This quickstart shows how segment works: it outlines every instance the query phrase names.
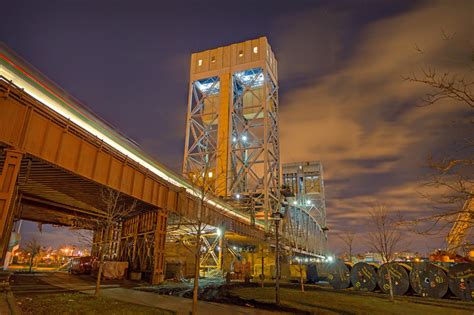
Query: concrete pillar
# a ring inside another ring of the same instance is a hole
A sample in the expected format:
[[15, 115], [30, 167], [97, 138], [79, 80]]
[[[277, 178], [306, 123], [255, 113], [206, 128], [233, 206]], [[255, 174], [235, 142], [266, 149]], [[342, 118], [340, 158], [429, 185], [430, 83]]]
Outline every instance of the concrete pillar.
[[157, 216], [157, 221], [154, 240], [154, 253], [153, 251], [154, 259], [152, 280], [152, 284], [157, 284], [161, 283], [164, 279], [164, 274], [165, 262], [164, 258], [165, 252], [166, 232], [167, 224], [167, 212], [160, 209]]
[[0, 257], [0, 265], [3, 265], [9, 242], [13, 221], [13, 208], [15, 192], [15, 186], [19, 172], [23, 153], [13, 150], [6, 150], [6, 155], [4, 164], [1, 170], [0, 179]]

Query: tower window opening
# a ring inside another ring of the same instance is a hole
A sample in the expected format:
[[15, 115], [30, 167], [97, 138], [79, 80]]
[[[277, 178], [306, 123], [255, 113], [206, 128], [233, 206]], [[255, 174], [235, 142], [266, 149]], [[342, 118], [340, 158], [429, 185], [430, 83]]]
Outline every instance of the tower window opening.
[[211, 58], [211, 62], [214, 63], [216, 62], [216, 59], [213, 55]]
[[198, 66], [202, 66], [203, 61], [201, 60], [203, 59], [199, 59], [198, 62]]
[[253, 51], [256, 55], [258, 52], [258, 46], [254, 46], [256, 47], [253, 47]]
[[243, 50], [239, 50], [239, 54], [238, 55], [239, 57], [243, 57]]

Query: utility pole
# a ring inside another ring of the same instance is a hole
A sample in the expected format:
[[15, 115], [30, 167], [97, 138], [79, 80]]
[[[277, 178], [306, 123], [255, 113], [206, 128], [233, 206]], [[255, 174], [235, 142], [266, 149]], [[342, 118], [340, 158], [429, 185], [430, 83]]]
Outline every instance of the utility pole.
[[261, 249], [261, 256], [262, 254], [261, 259], [261, 286], [263, 289], [264, 285], [265, 276], [264, 271], [264, 248], [262, 244]]
[[276, 305], [280, 306], [280, 288], [279, 284], [280, 280], [280, 256], [279, 235], [279, 225], [282, 218], [282, 213], [279, 211], [272, 213], [272, 219], [273, 219], [275, 223], [275, 227], [276, 231], [275, 230], [276, 241], [275, 256], [276, 272], [275, 301]]

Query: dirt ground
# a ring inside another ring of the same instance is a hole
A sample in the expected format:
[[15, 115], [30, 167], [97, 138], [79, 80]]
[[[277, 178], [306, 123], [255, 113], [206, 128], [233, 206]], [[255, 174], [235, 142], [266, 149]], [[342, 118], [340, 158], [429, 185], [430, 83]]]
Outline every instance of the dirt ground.
[[[426, 299], [419, 297], [398, 297], [394, 303], [389, 301], [386, 295], [380, 294], [368, 294], [360, 295], [345, 291], [325, 290], [308, 290], [304, 293], [296, 288], [281, 288], [281, 297], [282, 305], [309, 314], [402, 314], [429, 315], [464, 314], [474, 314], [474, 303], [442, 299]], [[261, 288], [257, 287], [242, 287], [229, 290], [231, 295], [247, 300], [249, 304], [258, 303], [273, 303], [275, 299], [275, 287], [269, 287]]]
[[[411, 314], [443, 315], [448, 314], [474, 314], [474, 303], [460, 301], [453, 299], [431, 299], [414, 296], [397, 297], [394, 303], [390, 302], [387, 295], [380, 293], [359, 293], [352, 290], [335, 290], [324, 285], [306, 285], [306, 292], [302, 293], [297, 284], [282, 284], [281, 295], [282, 306], [278, 307], [274, 304], [275, 298], [275, 291], [274, 284], [267, 283], [265, 288], [261, 288], [256, 284], [235, 283], [229, 286], [220, 281], [200, 281], [199, 299], [209, 301], [251, 307], [256, 309], [275, 310], [292, 313], [307, 314]], [[170, 282], [162, 285], [145, 287], [138, 289], [159, 294], [180, 296], [188, 298], [192, 296], [192, 282], [176, 283]]]
[[79, 293], [59, 293], [51, 294], [32, 294], [24, 295], [16, 298], [18, 307], [21, 309], [22, 314], [46, 314], [122, 314], [151, 314], [155, 315], [174, 314], [170, 312], [146, 306], [122, 302], [115, 300]]

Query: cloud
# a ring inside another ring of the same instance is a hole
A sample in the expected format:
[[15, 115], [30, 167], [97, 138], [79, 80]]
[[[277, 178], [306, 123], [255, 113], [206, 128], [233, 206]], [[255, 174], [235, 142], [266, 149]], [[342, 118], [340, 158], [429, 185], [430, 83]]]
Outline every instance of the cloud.
[[55, 249], [65, 245], [80, 247], [89, 247], [92, 245], [85, 241], [85, 239], [92, 239], [92, 232], [85, 230], [72, 230], [67, 227], [61, 227], [48, 224], [43, 224], [40, 231], [38, 223], [30, 221], [23, 220], [21, 230], [21, 237], [20, 246], [22, 247], [26, 246], [27, 242], [35, 238], [41, 246], [51, 247]]
[[[431, 211], [427, 202], [420, 196], [421, 184], [425, 171], [422, 167], [428, 154], [451, 146], [455, 137], [472, 131], [472, 127], [461, 126], [453, 127], [450, 122], [466, 117], [466, 108], [459, 104], [446, 102], [427, 107], [420, 107], [420, 98], [429, 91], [423, 86], [404, 81], [401, 77], [420, 72], [421, 67], [433, 66], [439, 71], [447, 71], [467, 76], [473, 74], [466, 71], [471, 60], [470, 2], [459, 1], [455, 3], [437, 2], [426, 2], [407, 11], [376, 20], [362, 28], [354, 47], [346, 47], [354, 52], [334, 65], [334, 55], [338, 53], [321, 47], [315, 55], [318, 59], [318, 64], [305, 67], [306, 58], [296, 62], [296, 69], [281, 71], [280, 77], [287, 81], [305, 75], [314, 79], [304, 85], [282, 94], [281, 101], [280, 119], [282, 156], [283, 162], [291, 162], [317, 159], [322, 161], [325, 169], [327, 212], [329, 228], [336, 232], [349, 228], [361, 231], [367, 227], [367, 204], [372, 201], [385, 203], [395, 210], [414, 215], [421, 211]], [[291, 36], [291, 32], [279, 43], [305, 54], [306, 41], [304, 36]], [[345, 49], [339, 30], [335, 30], [335, 38], [341, 42], [329, 44], [338, 51]], [[313, 11], [293, 18], [306, 21], [320, 16]], [[284, 50], [283, 61], [291, 53]], [[342, 21], [338, 27], [348, 27]], [[326, 71], [317, 72], [318, 66]], [[324, 35], [320, 44], [325, 45]]]

